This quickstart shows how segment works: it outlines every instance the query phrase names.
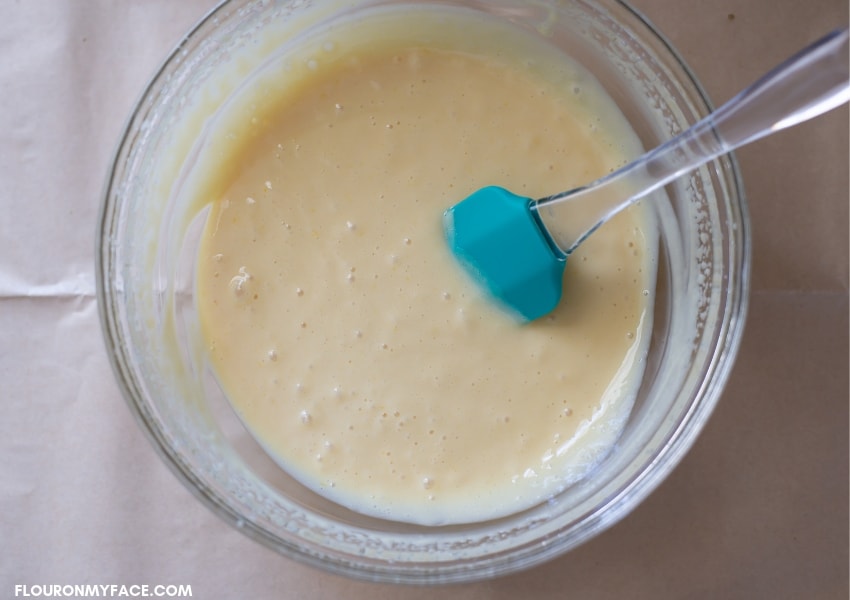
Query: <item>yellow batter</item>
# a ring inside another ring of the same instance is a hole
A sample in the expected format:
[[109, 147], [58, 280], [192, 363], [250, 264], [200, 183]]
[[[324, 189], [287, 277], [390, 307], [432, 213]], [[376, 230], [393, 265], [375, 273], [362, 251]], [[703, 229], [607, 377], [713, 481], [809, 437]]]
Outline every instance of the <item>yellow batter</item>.
[[[288, 67], [291, 83], [275, 96], [259, 89], [263, 101], [244, 119], [252, 140], [225, 151], [199, 256], [197, 302], [209, 360], [224, 391], [244, 422], [279, 464], [310, 487], [355, 510], [387, 518], [431, 525], [487, 519], [521, 510], [547, 498], [583, 475], [610, 449], [622, 427], [642, 372], [653, 275], [654, 239], [638, 211], [622, 214], [592, 237], [568, 262], [563, 303], [551, 316], [522, 327], [483, 297], [451, 257], [442, 235], [442, 211], [483, 185], [500, 185], [528, 196], [540, 196], [593, 180], [640, 151], [624, 119], [588, 76], [524, 36], [476, 18], [442, 27], [440, 18], [407, 15], [391, 26], [353, 25], [323, 45], [323, 54]], [[404, 36], [378, 34], [402, 29]]]

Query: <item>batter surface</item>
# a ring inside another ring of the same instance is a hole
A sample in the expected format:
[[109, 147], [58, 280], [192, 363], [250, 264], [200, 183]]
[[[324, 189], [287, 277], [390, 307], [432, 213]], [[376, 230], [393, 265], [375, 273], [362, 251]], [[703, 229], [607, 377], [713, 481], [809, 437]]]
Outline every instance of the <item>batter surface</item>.
[[197, 301], [209, 362], [232, 405], [255, 436], [280, 465], [311, 488], [355, 510], [381, 517], [430, 525], [488, 519], [521, 510], [547, 498], [587, 473], [616, 442], [642, 375], [654, 269], [654, 235], [637, 208], [616, 217], [569, 259], [563, 303], [550, 317], [520, 326], [480, 293], [453, 260], [443, 238], [441, 212], [483, 185], [499, 185], [529, 196], [541, 196], [589, 181], [619, 166], [640, 150], [628, 125], [593, 80], [564, 58], [516, 33], [480, 19], [455, 18], [456, 28], [440, 26], [442, 17], [408, 15], [391, 27], [404, 28], [404, 40], [380, 35], [388, 27], [352, 26], [325, 39], [318, 54], [303, 57], [287, 67], [291, 83], [278, 94], [259, 88], [256, 110], [244, 116], [251, 142], [225, 149], [199, 254]]

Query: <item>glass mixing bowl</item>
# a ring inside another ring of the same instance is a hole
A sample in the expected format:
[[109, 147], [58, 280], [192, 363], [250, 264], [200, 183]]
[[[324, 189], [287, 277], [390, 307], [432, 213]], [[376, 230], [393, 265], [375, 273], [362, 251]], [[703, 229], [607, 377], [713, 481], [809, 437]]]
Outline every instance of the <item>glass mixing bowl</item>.
[[[250, 537], [287, 556], [334, 572], [368, 580], [413, 583], [440, 583], [476, 580], [528, 568], [570, 550], [624, 517], [663, 480], [695, 440], [717, 402], [741, 340], [749, 283], [749, 225], [739, 173], [732, 156], [722, 157], [667, 187], [665, 197], [650, 204], [661, 230], [654, 321], [645, 375], [628, 423], [615, 448], [589, 476], [548, 501], [505, 518], [463, 525], [425, 528], [356, 514], [310, 491], [278, 468], [253, 440], [229, 406], [202, 359], [193, 296], [194, 258], [205, 212], [181, 203], [180, 186], [188, 176], [207, 122], [275, 51], [301, 42], [336, 18], [349, 18], [377, 6], [405, 6], [404, 0], [313, 1], [233, 0], [219, 6], [182, 40], [148, 86], [129, 120], [107, 182], [98, 231], [97, 273], [99, 306], [105, 338], [118, 381], [131, 409], [157, 451], [181, 481], [214, 512]], [[595, 75], [631, 123], [646, 149], [653, 147], [707, 115], [711, 106], [697, 81], [668, 42], [635, 10], [617, 0], [534, 1], [516, 0], [439, 0], [440, 4], [498, 16], [557, 45]]]

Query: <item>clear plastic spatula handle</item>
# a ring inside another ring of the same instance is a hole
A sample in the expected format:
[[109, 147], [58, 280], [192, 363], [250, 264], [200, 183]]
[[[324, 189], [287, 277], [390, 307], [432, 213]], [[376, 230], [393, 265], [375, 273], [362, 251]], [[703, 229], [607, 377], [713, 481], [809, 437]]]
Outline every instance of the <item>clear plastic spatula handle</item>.
[[[552, 239], [567, 256], [592, 233], [614, 215], [641, 198], [709, 161], [757, 139], [820, 115], [850, 100], [850, 51], [848, 47], [848, 29], [835, 31], [787, 60], [711, 114], [684, 132], [621, 169], [587, 186], [539, 200], [533, 206]], [[580, 203], [582, 210], [571, 210]]]

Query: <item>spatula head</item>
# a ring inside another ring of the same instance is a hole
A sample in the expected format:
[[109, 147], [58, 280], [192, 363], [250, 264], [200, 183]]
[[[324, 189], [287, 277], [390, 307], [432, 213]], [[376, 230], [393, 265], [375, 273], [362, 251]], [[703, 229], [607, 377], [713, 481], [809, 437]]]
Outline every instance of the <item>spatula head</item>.
[[561, 297], [563, 276], [566, 260], [558, 254], [538, 218], [531, 209], [532, 200], [512, 193], [502, 188], [492, 186], [480, 189], [444, 213], [444, 228], [449, 247], [465, 270], [503, 306], [523, 320], [530, 321], [546, 315], [558, 305]]

